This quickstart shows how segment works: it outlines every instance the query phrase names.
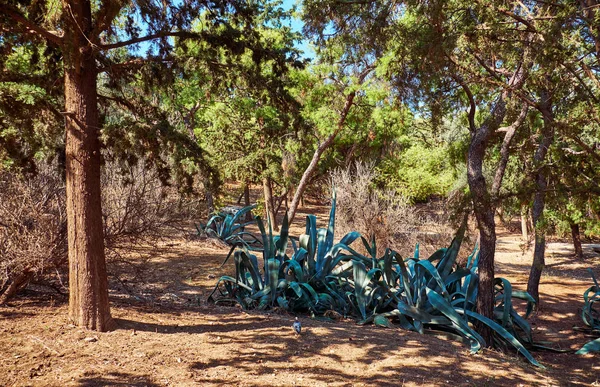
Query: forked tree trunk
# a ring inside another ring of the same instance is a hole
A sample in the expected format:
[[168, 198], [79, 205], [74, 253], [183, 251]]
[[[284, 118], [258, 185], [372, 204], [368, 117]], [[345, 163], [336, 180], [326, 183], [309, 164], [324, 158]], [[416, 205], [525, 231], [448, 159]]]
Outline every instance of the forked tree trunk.
[[99, 136], [99, 117], [97, 105], [96, 66], [95, 60], [85, 38], [80, 32], [89, 33], [92, 27], [90, 1], [81, 1], [70, 7], [73, 19], [67, 18], [65, 36], [72, 36], [64, 51], [66, 140], [66, 173], [67, 227], [69, 267], [69, 317], [74, 324], [91, 330], [106, 331], [112, 329], [114, 325], [109, 308], [107, 274], [106, 269], [102, 220], [100, 174], [101, 160]]
[[571, 223], [570, 225], [572, 238], [575, 251], [575, 257], [579, 260], [583, 260], [583, 253], [581, 239], [580, 230], [579, 225], [575, 223]]
[[[493, 320], [494, 303], [494, 261], [496, 240], [495, 221], [495, 200], [498, 194], [504, 174], [505, 165], [501, 164], [507, 160], [502, 160], [498, 173], [495, 177], [489, 192], [483, 171], [483, 164], [489, 140], [494, 132], [499, 129], [506, 115], [506, 100], [510, 95], [509, 91], [504, 91], [495, 102], [491, 110], [490, 115], [478, 128], [475, 123], [476, 105], [471, 89], [456, 75], [455, 80], [460, 84], [469, 98], [470, 107], [468, 118], [471, 137], [467, 160], [467, 178], [472, 197], [474, 211], [480, 235], [480, 245], [478, 270], [479, 280], [479, 289], [477, 295], [477, 311], [482, 315]], [[526, 115], [526, 108], [524, 108], [518, 120], [512, 125], [514, 129], [509, 128], [506, 135], [501, 152], [503, 159], [507, 159], [510, 143], [516, 130]], [[517, 88], [523, 84], [526, 75], [525, 66], [519, 66], [509, 81], [509, 86]], [[476, 327], [488, 346], [493, 346], [493, 333], [489, 326], [477, 322]]]
[[[489, 192], [483, 171], [483, 164], [489, 139], [494, 132], [499, 128], [506, 114], [505, 92], [500, 96], [493, 106], [490, 115], [481, 126], [477, 127], [475, 121], [476, 104], [470, 89], [459, 77], [455, 78], [465, 91], [470, 101], [469, 120], [469, 125], [471, 137], [467, 160], [467, 178], [472, 197], [473, 207], [478, 226], [480, 243], [478, 272], [479, 278], [479, 284], [477, 296], [477, 312], [488, 318], [493, 318], [494, 302], [494, 262], [496, 238], [494, 213], [495, 215], [495, 204], [493, 194], [493, 190]], [[479, 322], [476, 326], [477, 330], [484, 339], [487, 346], [493, 346], [492, 330], [486, 325]], [[496, 190], [499, 190], [503, 174], [498, 177]], [[516, 73], [511, 80], [511, 84], [519, 79]]]
[[527, 291], [537, 302], [537, 308], [540, 304], [539, 291], [539, 285], [542, 273], [545, 266], [545, 228], [544, 221], [545, 193], [547, 186], [547, 178], [545, 169], [542, 165], [546, 157], [547, 152], [553, 140], [554, 134], [554, 120], [552, 111], [551, 98], [547, 93], [542, 93], [540, 106], [543, 117], [542, 138], [534, 156], [534, 162], [538, 170], [536, 178], [537, 191], [534, 196], [533, 207], [532, 211], [535, 237], [535, 242], [533, 259], [527, 286]]

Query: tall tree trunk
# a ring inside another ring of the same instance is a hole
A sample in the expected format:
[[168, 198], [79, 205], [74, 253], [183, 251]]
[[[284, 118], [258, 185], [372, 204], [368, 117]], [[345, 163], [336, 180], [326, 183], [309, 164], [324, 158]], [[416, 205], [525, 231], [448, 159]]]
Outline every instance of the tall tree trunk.
[[528, 242], [529, 238], [528, 233], [528, 217], [529, 212], [527, 207], [526, 204], [522, 204], [521, 207], [521, 214], [520, 216], [521, 220], [521, 224], [522, 238], [524, 242]]
[[[246, 182], [244, 186], [244, 190], [243, 194], [244, 198], [244, 206], [247, 207], [251, 205], [250, 198], [250, 186], [248, 182]], [[252, 215], [249, 211], [245, 216], [245, 221], [248, 222], [252, 221]]]
[[113, 328], [114, 323], [110, 313], [102, 220], [100, 174], [101, 160], [99, 136], [99, 117], [97, 104], [96, 63], [86, 38], [82, 33], [90, 34], [92, 26], [90, 1], [75, 2], [69, 7], [72, 14], [67, 18], [65, 36], [71, 36], [64, 50], [65, 77], [66, 159], [66, 183], [69, 272], [69, 317], [76, 325], [92, 330], [105, 331]]
[[536, 178], [537, 191], [534, 196], [533, 207], [533, 219], [535, 238], [535, 242], [533, 260], [528, 281], [527, 290], [537, 303], [537, 307], [539, 307], [539, 285], [542, 273], [545, 266], [545, 228], [544, 221], [545, 193], [547, 186], [547, 182], [546, 169], [542, 166], [548, 150], [553, 140], [554, 134], [554, 119], [552, 111], [552, 104], [551, 97], [546, 93], [541, 93], [540, 110], [543, 117], [542, 138], [534, 155], [534, 164], [538, 168]]
[[575, 251], [575, 257], [579, 260], [583, 260], [583, 253], [581, 239], [580, 230], [579, 225], [575, 223], [571, 223], [570, 225], [572, 238]]
[[[483, 171], [483, 164], [489, 140], [494, 132], [499, 129], [506, 115], [506, 99], [510, 96], [510, 91], [504, 91], [494, 103], [490, 111], [490, 115], [478, 128], [475, 123], [475, 115], [477, 107], [472, 92], [460, 77], [454, 76], [455, 80], [464, 90], [468, 98], [470, 106], [468, 117], [471, 138], [467, 161], [467, 178], [472, 197], [474, 211], [480, 235], [480, 245], [478, 270], [479, 280], [479, 288], [477, 296], [477, 309], [480, 314], [493, 320], [494, 298], [494, 261], [496, 240], [495, 221], [494, 217], [496, 205], [495, 200], [500, 187], [504, 172], [504, 168], [496, 175], [489, 193]], [[511, 88], [519, 88], [525, 80], [527, 66], [518, 66], [508, 84]], [[479, 322], [476, 327], [488, 346], [493, 346], [492, 330], [486, 325]], [[514, 133], [510, 134], [510, 127], [503, 144], [503, 157], [507, 159], [510, 142]], [[527, 113], [524, 108], [519, 118], [513, 125], [515, 131]]]
[[[471, 137], [467, 161], [467, 178], [472, 197], [474, 213], [476, 218], [479, 231], [480, 246], [478, 271], [479, 279], [479, 288], [477, 296], [477, 309], [480, 314], [489, 318], [493, 318], [494, 300], [494, 261], [496, 240], [495, 221], [494, 217], [495, 211], [495, 204], [493, 195], [494, 188], [489, 193], [483, 171], [483, 164], [488, 143], [491, 136], [500, 126], [506, 115], [506, 104], [507, 92], [503, 93], [494, 103], [489, 116], [481, 126], [477, 127], [475, 123], [476, 104], [472, 92], [466, 83], [456, 75], [455, 80], [459, 83], [467, 95], [470, 105], [468, 117]], [[478, 323], [476, 327], [488, 346], [493, 346], [493, 340], [492, 331], [487, 325]], [[524, 78], [524, 71], [518, 70], [510, 80], [509, 85], [515, 86], [521, 83]], [[499, 190], [503, 174], [502, 172], [495, 185], [495, 191]], [[506, 147], [507, 152], [510, 141], [508, 141]]]
[[275, 210], [274, 206], [272, 188], [271, 179], [268, 177], [264, 177], [262, 181], [263, 181], [263, 188], [265, 204], [265, 209], [267, 217], [274, 231], [278, 231], [279, 229], [276, 218]]
[[[479, 278], [479, 290], [477, 296], [477, 308], [479, 313], [489, 318], [493, 316], [494, 300], [493, 284], [494, 278], [494, 261], [496, 238], [494, 215], [495, 210], [486, 186], [486, 182], [483, 173], [483, 160], [485, 152], [485, 142], [478, 139], [476, 134], [472, 139], [468, 155], [468, 181], [472, 197], [475, 215], [480, 235], [480, 244], [478, 274]], [[482, 324], [477, 327], [481, 335], [489, 346], [493, 345], [492, 331]]]

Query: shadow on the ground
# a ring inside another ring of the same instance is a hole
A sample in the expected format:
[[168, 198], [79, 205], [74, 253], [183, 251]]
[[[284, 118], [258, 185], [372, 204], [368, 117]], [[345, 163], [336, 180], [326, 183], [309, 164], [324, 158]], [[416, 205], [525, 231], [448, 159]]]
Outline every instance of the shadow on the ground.
[[159, 385], [152, 382], [149, 378], [142, 376], [118, 372], [111, 372], [107, 374], [95, 376], [95, 375], [85, 377], [79, 380], [77, 385], [83, 387], [94, 387], [115, 386], [148, 387], [158, 387]]
[[[491, 369], [504, 368], [515, 368], [521, 370], [520, 374], [531, 374], [531, 379], [524, 378], [514, 372], [503, 376], [501, 380], [496, 380], [485, 370], [474, 371], [467, 348], [458, 343], [400, 330], [387, 330], [370, 326], [358, 326], [344, 322], [330, 323], [301, 319], [306, 332], [300, 336], [294, 335], [290, 327], [292, 316], [245, 313], [242, 317], [233, 307], [208, 312], [218, 323], [207, 323], [186, 325], [151, 323], [121, 319], [117, 321], [120, 328], [167, 334], [187, 333], [193, 335], [205, 334], [219, 342], [236, 344], [226, 358], [207, 355], [205, 360], [192, 362], [189, 367], [197, 383], [223, 384], [232, 382], [231, 378], [219, 378], [219, 371], [235, 370], [252, 375], [295, 373], [304, 377], [305, 384], [320, 383], [355, 383], [357, 378], [356, 367], [379, 370], [374, 375], [360, 378], [360, 382], [369, 385], [401, 385], [408, 382], [419, 384], [492, 385], [532, 385], [538, 381], [546, 385], [559, 385], [567, 379], [571, 385], [588, 385], [596, 380], [588, 374], [579, 374], [567, 366], [553, 360], [549, 371], [541, 371], [528, 364], [523, 358], [517, 359], [514, 355], [506, 354], [502, 357], [484, 351], [485, 365]], [[343, 351], [349, 347], [362, 354], [349, 359]], [[594, 363], [592, 359], [581, 359], [580, 367], [590, 369]], [[546, 356], [536, 353], [536, 358], [541, 361], [552, 359], [553, 353]], [[312, 362], [298, 362], [297, 359], [313, 359]], [[354, 366], [347, 365], [347, 360]]]

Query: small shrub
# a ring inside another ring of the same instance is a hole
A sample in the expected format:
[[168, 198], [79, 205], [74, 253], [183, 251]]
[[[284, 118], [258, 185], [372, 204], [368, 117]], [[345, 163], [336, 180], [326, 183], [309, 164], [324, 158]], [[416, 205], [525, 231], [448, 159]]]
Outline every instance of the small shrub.
[[231, 247], [229, 252], [222, 265], [223, 266], [228, 260], [236, 247], [244, 247], [250, 250], [261, 250], [253, 246], [261, 243], [252, 233], [245, 231], [246, 227], [255, 223], [255, 219], [252, 215], [251, 221], [245, 221], [247, 213], [251, 215], [251, 211], [256, 208], [256, 204], [242, 208], [227, 208], [223, 209], [218, 213], [210, 217], [207, 223], [196, 225], [199, 234], [204, 234], [210, 237], [216, 238], [220, 240]]
[[442, 147], [430, 148], [416, 143], [393, 159], [385, 159], [378, 168], [379, 173], [378, 180], [384, 186], [397, 192], [412, 202], [423, 202], [434, 196], [446, 196], [455, 181], [455, 177], [448, 154], [448, 148]]
[[[352, 168], [338, 169], [331, 173], [331, 185], [335, 187], [337, 200], [336, 223], [339, 231], [346, 233], [356, 230], [370, 238], [374, 238], [383, 246], [402, 252], [411, 252], [417, 242], [421, 242], [421, 249], [425, 252], [442, 240], [451, 236], [451, 232], [443, 220], [434, 220], [429, 216], [420, 215], [417, 207], [411, 205], [405, 197], [392, 190], [378, 190], [375, 184], [379, 177], [377, 171], [370, 164], [356, 163]], [[383, 254], [381, 247], [377, 253]]]
[[47, 270], [66, 263], [67, 257], [65, 188], [61, 178], [54, 167], [47, 165], [40, 165], [35, 176], [26, 176], [6, 171], [0, 172], [0, 304], [4, 303], [21, 289], [30, 279], [43, 273]]
[[[60, 279], [58, 291], [66, 280], [55, 276], [54, 268], [64, 269], [67, 262], [67, 244], [65, 188], [61, 173], [56, 165], [39, 164], [37, 175], [25, 176], [7, 171], [0, 172], [0, 304], [5, 303], [32, 280], [51, 280]], [[121, 250], [132, 243], [148, 242], [160, 237], [167, 226], [175, 226], [195, 215], [197, 206], [194, 201], [180, 196], [174, 188], [161, 185], [156, 172], [140, 164], [133, 166], [122, 166], [109, 162], [103, 167], [102, 176], [103, 225], [108, 259], [118, 257]]]

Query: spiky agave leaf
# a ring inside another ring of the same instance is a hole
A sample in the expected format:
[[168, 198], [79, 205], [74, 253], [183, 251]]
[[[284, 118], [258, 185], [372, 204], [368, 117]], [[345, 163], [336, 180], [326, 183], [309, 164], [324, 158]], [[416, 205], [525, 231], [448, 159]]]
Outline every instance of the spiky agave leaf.
[[594, 352], [600, 352], [600, 338], [598, 338], [587, 343], [580, 349], [575, 353], [578, 355], [583, 355]]
[[[594, 303], [599, 302], [600, 304], [600, 286], [591, 268], [589, 268], [594, 285], [587, 289], [583, 294], [584, 302], [584, 306], [582, 312], [582, 319], [586, 325], [590, 327], [594, 331], [600, 331], [600, 311], [597, 311], [594, 307]], [[593, 352], [600, 352], [600, 337], [587, 343], [579, 350], [575, 353], [579, 355], [587, 354]]]
[[250, 250], [259, 250], [260, 248], [252, 246], [261, 242], [251, 233], [244, 231], [246, 226], [253, 224], [255, 222], [255, 218], [248, 222], [240, 222], [241, 216], [253, 210], [257, 205], [251, 205], [238, 210], [234, 215], [222, 213], [218, 213], [210, 217], [206, 225], [201, 224], [196, 226], [199, 233], [203, 232], [208, 236], [216, 238], [231, 246], [230, 250], [222, 264], [221, 267], [225, 265], [237, 247], [245, 247]]

